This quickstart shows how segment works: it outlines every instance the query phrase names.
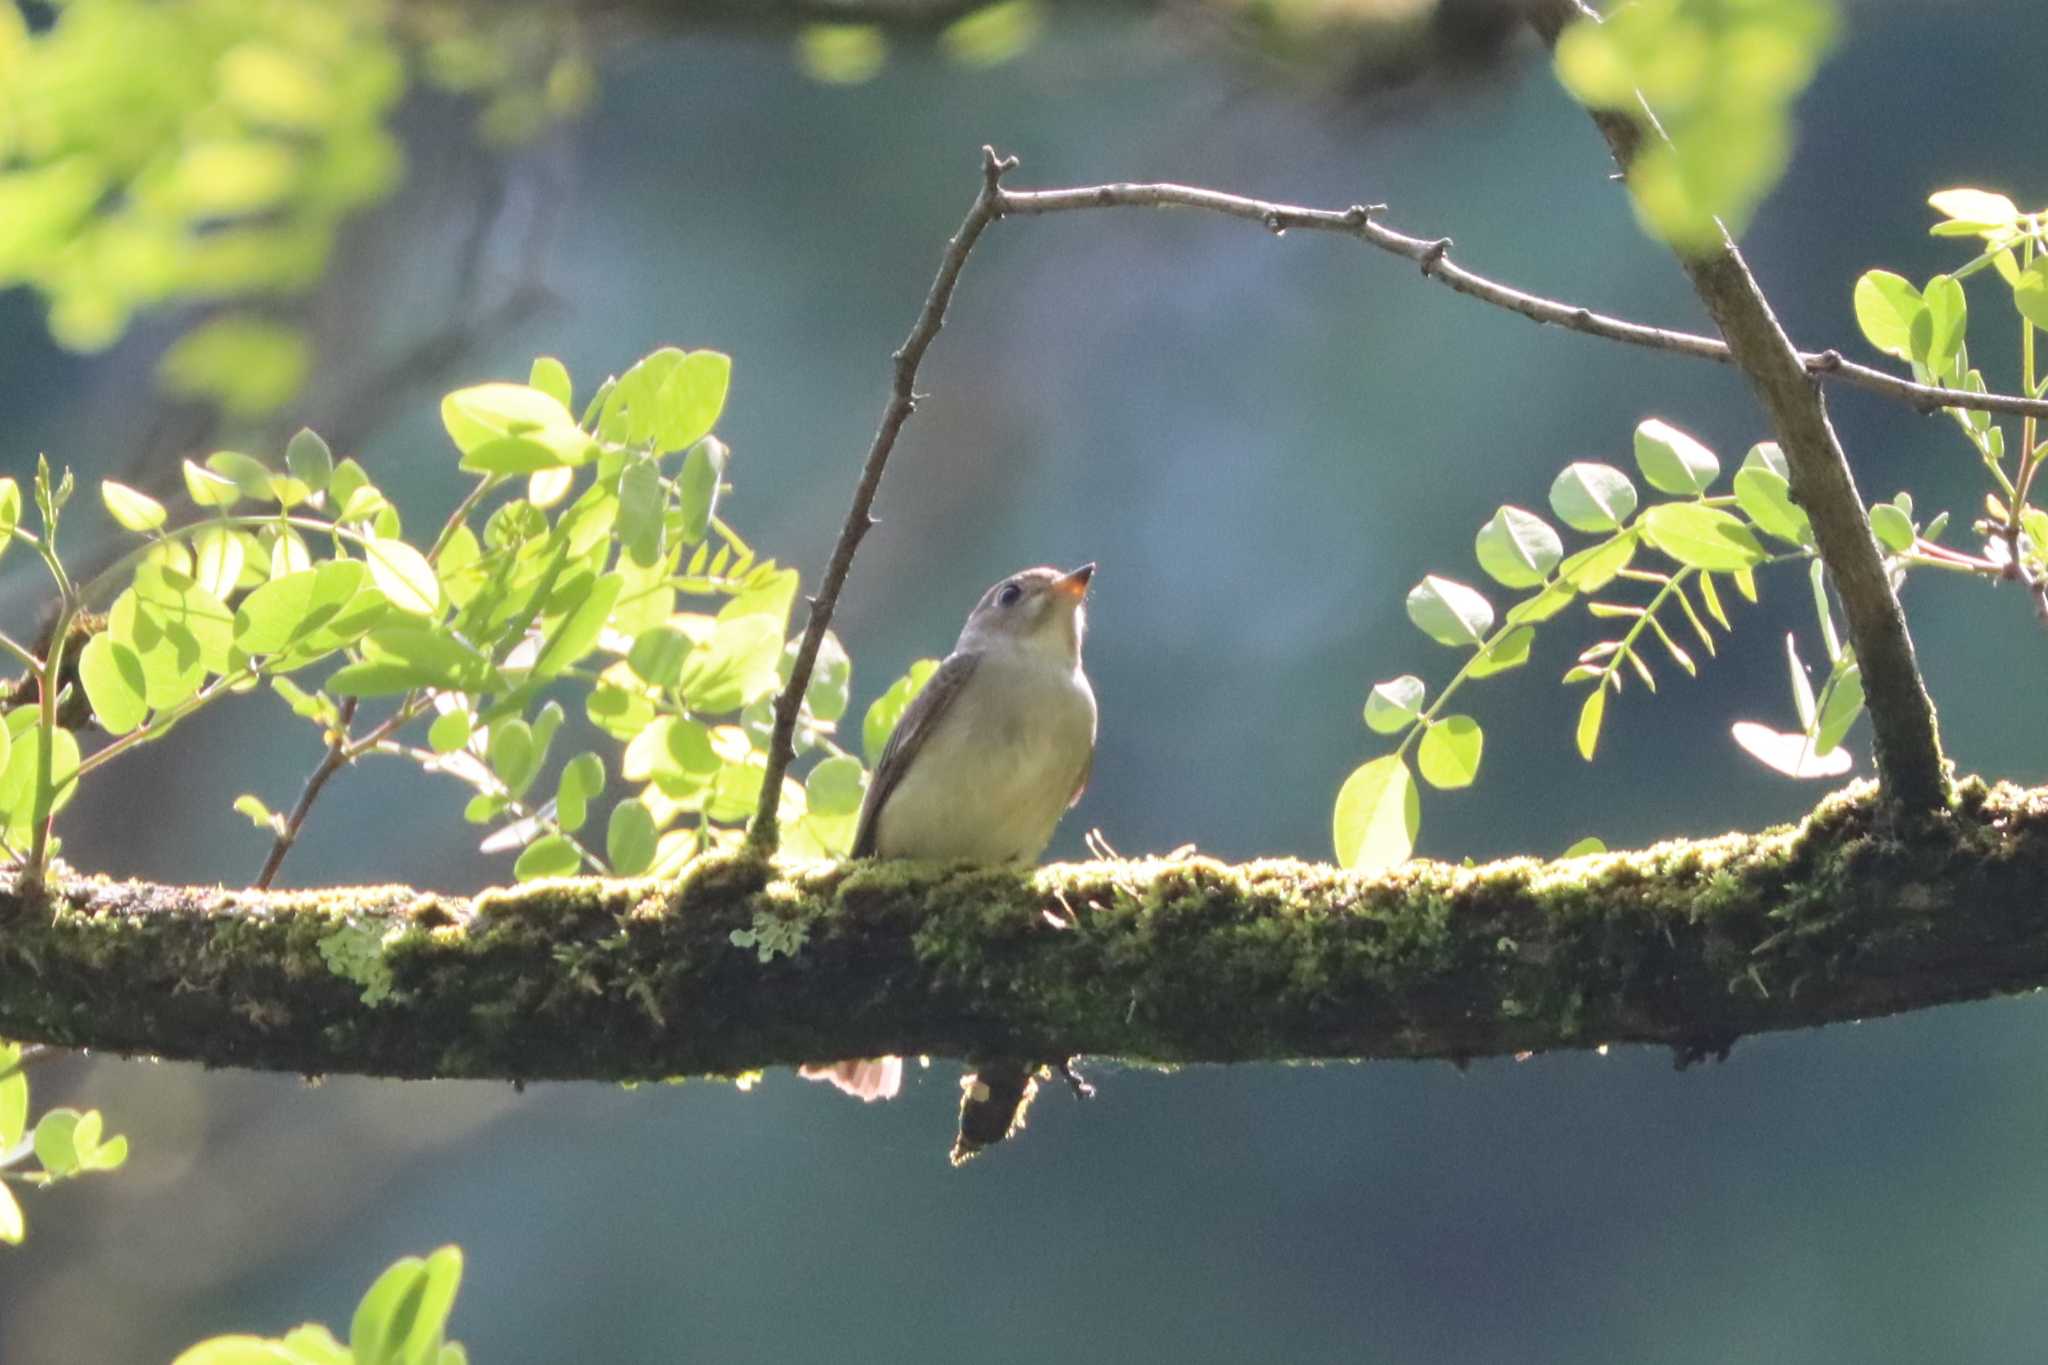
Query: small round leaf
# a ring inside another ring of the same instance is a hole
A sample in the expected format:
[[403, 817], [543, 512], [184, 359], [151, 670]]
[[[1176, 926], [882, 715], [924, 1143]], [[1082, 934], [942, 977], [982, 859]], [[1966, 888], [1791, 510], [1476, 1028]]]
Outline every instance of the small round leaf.
[[1645, 478], [1655, 489], [1678, 496], [1692, 496], [1706, 492], [1719, 475], [1719, 459], [1699, 440], [1654, 417], [1639, 424], [1634, 439], [1635, 458]]
[[1553, 483], [1549, 495], [1550, 505], [1559, 518], [1575, 530], [1596, 534], [1618, 529], [1635, 510], [1639, 499], [1634, 485], [1622, 471], [1604, 463], [1576, 462], [1566, 467]]
[[1376, 684], [1370, 692], [1364, 708], [1364, 721], [1375, 733], [1388, 734], [1397, 733], [1412, 723], [1420, 712], [1426, 694], [1425, 683], [1415, 675], [1403, 675], [1394, 679]]
[[1430, 638], [1451, 647], [1476, 647], [1482, 643], [1494, 620], [1493, 608], [1483, 595], [1462, 583], [1432, 575], [1423, 580], [1407, 595], [1406, 608], [1411, 621]]
[[1474, 780], [1479, 769], [1483, 746], [1483, 730], [1471, 716], [1459, 714], [1448, 717], [1430, 726], [1423, 735], [1418, 747], [1417, 765], [1423, 778], [1436, 788], [1449, 790], [1465, 787]]
[[1563, 557], [1562, 542], [1553, 528], [1540, 517], [1521, 508], [1503, 505], [1476, 535], [1475, 554], [1482, 569], [1497, 582], [1509, 588], [1532, 588], [1542, 584]]
[[1412, 852], [1420, 821], [1419, 793], [1409, 768], [1399, 755], [1387, 755], [1360, 766], [1349, 776], [1339, 793], [1332, 816], [1336, 858], [1343, 867], [1361, 871], [1374, 871], [1404, 862]]

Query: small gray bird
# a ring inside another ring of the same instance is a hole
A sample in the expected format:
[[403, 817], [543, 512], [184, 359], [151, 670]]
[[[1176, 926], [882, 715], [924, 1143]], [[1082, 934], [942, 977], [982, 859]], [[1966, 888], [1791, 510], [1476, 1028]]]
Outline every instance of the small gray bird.
[[[1090, 776], [1097, 721], [1096, 701], [1082, 666], [1085, 601], [1095, 565], [1091, 563], [1065, 573], [1044, 566], [1021, 571], [990, 587], [970, 614], [952, 651], [901, 717], [873, 773], [861, 811], [852, 856], [1032, 863], [1042, 854], [1064, 812], [1078, 800]], [[803, 1067], [803, 1076], [826, 1080], [864, 1100], [893, 1097], [901, 1085], [901, 1058], [889, 1057]]]

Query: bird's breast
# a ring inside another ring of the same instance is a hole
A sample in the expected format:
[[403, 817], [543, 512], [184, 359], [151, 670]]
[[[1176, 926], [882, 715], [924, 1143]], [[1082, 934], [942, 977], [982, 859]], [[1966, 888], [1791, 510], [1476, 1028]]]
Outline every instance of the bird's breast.
[[922, 746], [877, 816], [876, 849], [882, 856], [989, 861], [1035, 860], [1045, 848], [1088, 763], [1095, 742], [1096, 708], [1092, 692], [1078, 668], [1052, 666], [1035, 658], [984, 657]]

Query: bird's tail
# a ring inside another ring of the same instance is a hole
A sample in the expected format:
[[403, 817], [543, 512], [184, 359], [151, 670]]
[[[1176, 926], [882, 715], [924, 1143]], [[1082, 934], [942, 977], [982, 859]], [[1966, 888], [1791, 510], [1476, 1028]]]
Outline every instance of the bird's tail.
[[877, 1058], [853, 1059], [831, 1063], [809, 1064], [799, 1067], [799, 1074], [807, 1079], [827, 1081], [843, 1092], [866, 1102], [894, 1098], [901, 1088], [903, 1061], [898, 1055]]

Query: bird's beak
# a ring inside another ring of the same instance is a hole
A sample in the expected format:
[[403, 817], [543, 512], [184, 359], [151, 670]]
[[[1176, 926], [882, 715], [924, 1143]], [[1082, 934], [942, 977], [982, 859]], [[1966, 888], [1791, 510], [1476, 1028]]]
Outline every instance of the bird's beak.
[[1077, 601], [1085, 598], [1096, 565], [1091, 561], [1054, 580], [1050, 586], [1053, 592]]

